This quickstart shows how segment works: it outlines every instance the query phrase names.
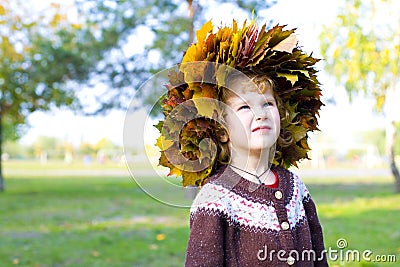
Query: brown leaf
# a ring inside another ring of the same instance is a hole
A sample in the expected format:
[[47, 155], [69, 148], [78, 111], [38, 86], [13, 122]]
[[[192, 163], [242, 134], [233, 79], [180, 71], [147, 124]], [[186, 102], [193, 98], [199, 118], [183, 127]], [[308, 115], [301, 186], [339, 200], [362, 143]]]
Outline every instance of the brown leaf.
[[277, 73], [277, 77], [283, 77], [287, 79], [287, 80], [291, 82], [292, 86], [298, 81], [298, 75], [294, 74], [282, 73]]
[[272, 48], [272, 50], [291, 53], [296, 47], [298, 42], [297, 37], [293, 34], [290, 35]]

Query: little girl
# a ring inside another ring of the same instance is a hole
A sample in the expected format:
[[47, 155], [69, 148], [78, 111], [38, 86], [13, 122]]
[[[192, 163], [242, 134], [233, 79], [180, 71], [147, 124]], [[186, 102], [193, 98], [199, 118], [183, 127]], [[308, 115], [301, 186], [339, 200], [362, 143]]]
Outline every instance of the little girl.
[[272, 80], [265, 76], [250, 76], [251, 80], [241, 82], [234, 79], [235, 83], [223, 92], [223, 100], [228, 106], [225, 117], [231, 155], [229, 163], [218, 170], [201, 189], [192, 206], [190, 220], [190, 234], [185, 266], [327, 266], [321, 228], [313, 201], [303, 182], [293, 173], [283, 168], [277, 167], [269, 168], [275, 144], [278, 140], [280, 131], [280, 113], [284, 114], [279, 97], [274, 93]]
[[[157, 143], [161, 150], [160, 165], [170, 168], [170, 175], [182, 176], [183, 185], [201, 186], [200, 190], [190, 209], [190, 234], [186, 255], [186, 266], [327, 266], [322, 230], [317, 214], [315, 205], [306, 187], [299, 177], [286, 168], [305, 158], [309, 149], [307, 132], [317, 130], [318, 111], [323, 104], [320, 100], [321, 92], [313, 65], [319, 60], [305, 54], [298, 46], [292, 30], [285, 30], [279, 25], [267, 30], [265, 26], [259, 29], [253, 21], [240, 27], [233, 21], [232, 27], [221, 27], [216, 30], [209, 21], [197, 33], [197, 43], [191, 45], [186, 52], [177, 72], [171, 72], [169, 76], [168, 93], [162, 102], [163, 112], [166, 118], [157, 125], [161, 133]], [[180, 106], [183, 113], [176, 112]], [[215, 157], [211, 157], [212, 152], [216, 152]], [[202, 103], [199, 99], [207, 99]]]

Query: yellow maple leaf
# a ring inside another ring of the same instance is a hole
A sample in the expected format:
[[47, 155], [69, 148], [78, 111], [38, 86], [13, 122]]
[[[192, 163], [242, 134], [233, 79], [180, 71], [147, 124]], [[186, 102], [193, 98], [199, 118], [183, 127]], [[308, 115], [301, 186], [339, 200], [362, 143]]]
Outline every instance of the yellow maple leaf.
[[238, 50], [239, 45], [241, 37], [241, 34], [239, 33], [234, 33], [233, 36], [231, 46], [231, 53], [233, 57], [236, 57]]
[[182, 175], [182, 185], [185, 187], [189, 185], [195, 185], [199, 177], [198, 177], [197, 173], [193, 172], [183, 172]]
[[161, 152], [162, 151], [166, 150], [172, 146], [174, 142], [172, 140], [164, 139], [166, 138], [162, 135], [160, 135], [157, 139], [156, 143], [155, 145], [160, 148]]
[[[192, 62], [196, 61], [197, 53], [197, 46], [196, 44], [192, 44], [187, 50], [182, 60], [182, 63], [188, 62]], [[181, 68], [180, 70], [182, 71]]]
[[198, 112], [197, 112], [199, 116], [203, 116], [207, 118], [213, 118], [214, 112], [215, 109], [218, 113], [219, 108], [218, 101], [214, 100], [214, 99], [202, 97], [202, 98], [193, 99], [194, 102]]
[[205, 41], [208, 34], [212, 32], [213, 28], [213, 25], [211, 20], [210, 20], [204, 24], [197, 32], [196, 30], [196, 36], [198, 43], [198, 44], [202, 46], [204, 42]]
[[209, 63], [205, 61], [204, 60], [203, 62], [204, 58], [196, 58], [196, 55], [192, 58], [186, 60], [193, 60], [189, 63], [181, 64], [180, 66], [180, 70], [184, 75], [184, 79], [187, 84], [188, 84], [190, 88], [194, 83], [198, 82], [202, 82], [205, 71], [206, 68]]
[[175, 175], [176, 177], [180, 177], [182, 174], [182, 170], [174, 166], [172, 166], [171, 168], [170, 166], [170, 171], [168, 175], [169, 176]]

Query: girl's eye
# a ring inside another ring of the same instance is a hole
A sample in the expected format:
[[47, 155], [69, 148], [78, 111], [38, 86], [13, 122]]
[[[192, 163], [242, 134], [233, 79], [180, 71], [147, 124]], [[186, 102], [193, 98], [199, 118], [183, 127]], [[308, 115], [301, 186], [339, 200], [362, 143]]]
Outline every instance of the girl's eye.
[[265, 107], [274, 106], [274, 103], [271, 101], [264, 104]]
[[237, 109], [239, 110], [243, 110], [251, 108], [247, 105], [242, 105], [244, 106], [241, 106]]

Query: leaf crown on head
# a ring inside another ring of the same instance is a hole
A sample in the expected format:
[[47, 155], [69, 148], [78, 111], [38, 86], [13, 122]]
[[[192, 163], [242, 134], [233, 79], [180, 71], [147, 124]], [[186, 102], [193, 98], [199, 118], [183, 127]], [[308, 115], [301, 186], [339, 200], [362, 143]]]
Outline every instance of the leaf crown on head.
[[[307, 153], [310, 149], [308, 145], [308, 132], [317, 130], [319, 110], [323, 104], [320, 99], [321, 93], [320, 84], [317, 79], [315, 65], [319, 60], [305, 53], [297, 44], [297, 39], [294, 33], [295, 29], [285, 30], [285, 26], [277, 25], [269, 29], [264, 25], [260, 30], [253, 19], [249, 24], [245, 21], [240, 28], [234, 19], [231, 26], [222, 26], [216, 29], [210, 20], [196, 32], [197, 42], [190, 46], [185, 53], [178, 70], [170, 72], [167, 87], [168, 91], [161, 101], [164, 117], [169, 118], [159, 122], [156, 126], [161, 133], [156, 144], [161, 150], [159, 164], [170, 169], [169, 175], [183, 176], [182, 185], [202, 185], [213, 172], [221, 165], [223, 161], [204, 151], [222, 152], [209, 142], [200, 142], [205, 138], [210, 138], [217, 143], [216, 137], [221, 131], [221, 126], [215, 120], [218, 116], [213, 108], [215, 102], [208, 102], [194, 101], [200, 99], [208, 99], [221, 100], [220, 88], [224, 85], [224, 80], [230, 68], [246, 73], [252, 73], [266, 76], [273, 80], [275, 93], [279, 96], [288, 114], [287, 118], [281, 122], [281, 131], [290, 136], [292, 141], [289, 145], [277, 148], [278, 152], [273, 161], [273, 165], [285, 167], [296, 166], [298, 161], [308, 158]], [[193, 115], [190, 121], [174, 113], [174, 109], [185, 103], [180, 110]], [[190, 162], [192, 166], [182, 164], [182, 156]], [[213, 79], [213, 83], [205, 82], [209, 77]], [[202, 149], [202, 145], [209, 149]]]

